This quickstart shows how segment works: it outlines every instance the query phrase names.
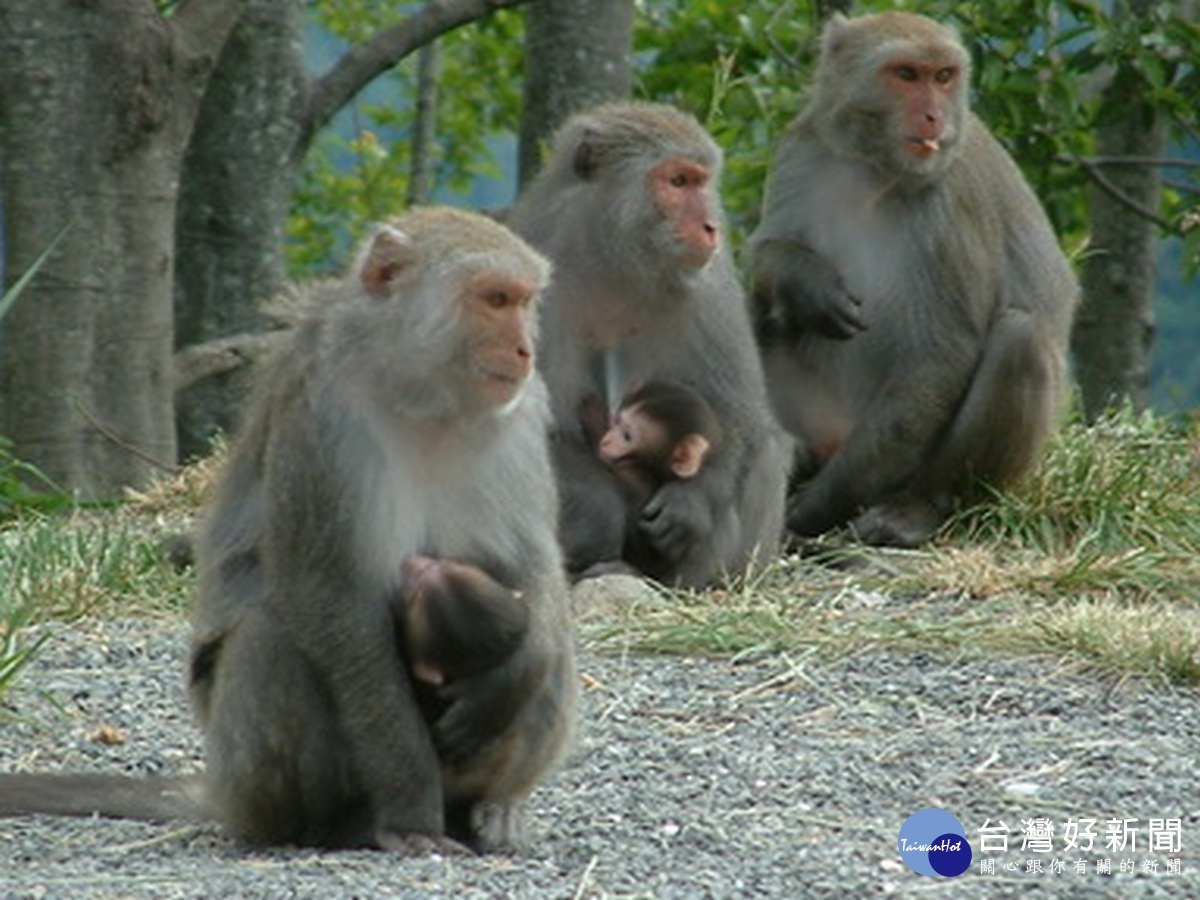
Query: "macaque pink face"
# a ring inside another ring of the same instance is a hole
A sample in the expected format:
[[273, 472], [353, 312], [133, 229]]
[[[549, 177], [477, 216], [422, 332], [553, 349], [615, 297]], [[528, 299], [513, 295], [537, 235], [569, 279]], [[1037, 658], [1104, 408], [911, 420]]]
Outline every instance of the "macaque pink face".
[[664, 427], [643, 413], [639, 407], [630, 408], [624, 407], [616, 413], [610, 426], [600, 440], [599, 455], [606, 464], [613, 465], [633, 463], [651, 458], [662, 453], [667, 443], [668, 437]]
[[883, 69], [885, 87], [896, 99], [897, 107], [901, 114], [901, 128], [908, 152], [917, 159], [926, 159], [941, 152], [946, 141], [954, 138], [954, 109], [961, 86], [960, 69], [955, 65], [896, 56]]
[[687, 268], [701, 268], [707, 265], [719, 248], [720, 238], [719, 222], [712, 196], [711, 175], [708, 168], [693, 160], [671, 157], [657, 164], [650, 172], [650, 194], [659, 211], [670, 225], [677, 244], [681, 264]]
[[533, 309], [538, 285], [493, 273], [475, 277], [467, 283], [463, 300], [472, 369], [483, 396], [497, 406], [504, 406], [517, 398], [533, 370], [534, 360]]

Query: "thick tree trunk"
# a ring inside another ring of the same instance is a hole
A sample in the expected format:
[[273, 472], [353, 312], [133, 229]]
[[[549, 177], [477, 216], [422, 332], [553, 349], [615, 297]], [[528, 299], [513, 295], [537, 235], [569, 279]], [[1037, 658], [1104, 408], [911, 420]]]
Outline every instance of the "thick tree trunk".
[[[283, 233], [298, 166], [296, 152], [301, 131], [307, 84], [301, 40], [304, 0], [249, 0], [245, 13], [227, 42], [208, 86], [184, 161], [176, 231], [175, 344], [180, 349], [237, 333], [262, 330], [258, 307], [284, 286]], [[239, 400], [245, 392], [245, 369], [201, 381], [177, 396], [177, 418], [180, 455], [186, 459], [206, 454], [215, 435], [233, 429]]]
[[[1092, 186], [1090, 204], [1091, 239], [1081, 274], [1083, 299], [1071, 341], [1085, 418], [1092, 422], [1108, 408], [1129, 401], [1135, 409], [1145, 409], [1149, 399], [1149, 371], [1154, 332], [1153, 313], [1157, 226], [1132, 208], [1157, 211], [1160, 192], [1159, 170], [1152, 166], [1123, 166], [1098, 170], [1105, 184]], [[1131, 73], [1119, 70], [1105, 91], [1104, 104], [1119, 112], [1110, 123], [1097, 128], [1096, 152], [1099, 157], [1161, 157], [1165, 141], [1165, 124], [1141, 95], [1141, 82]]]
[[526, 9], [526, 67], [523, 110], [519, 141], [519, 169], [521, 183], [527, 183], [540, 166], [545, 142], [562, 122], [574, 113], [605, 101], [628, 98], [632, 88], [632, 34], [634, 15], [634, 0], [538, 0]]
[[167, 21], [149, 0], [102, 0], [85, 4], [64, 0], [6, 0], [0, 7], [0, 190], [4, 199], [6, 278], [11, 284], [61, 235], [57, 248], [0, 324], [0, 432], [13, 440], [16, 451], [61, 485], [89, 498], [113, 497], [123, 486], [143, 484], [159, 460], [170, 465], [175, 458], [172, 382], [172, 284], [175, 201], [180, 162], [208, 70], [240, 7], [238, 0], [201, 0], [181, 5]]
[[[348, 51], [329, 72], [310, 84], [305, 77], [300, 41], [304, 0], [248, 0], [248, 8], [214, 71], [185, 161], [178, 219], [176, 304], [177, 382], [186, 386], [179, 395], [179, 444], [185, 458], [205, 453], [214, 435], [235, 425], [247, 372], [236, 363], [255, 354], [265, 343], [250, 336], [265, 327], [257, 312], [263, 300], [280, 290], [284, 275], [283, 234], [289, 202], [302, 158], [317, 130], [362, 87], [415, 50], [449, 30], [525, 0], [430, 0], [401, 22]], [[204, 379], [204, 372], [222, 372]]]

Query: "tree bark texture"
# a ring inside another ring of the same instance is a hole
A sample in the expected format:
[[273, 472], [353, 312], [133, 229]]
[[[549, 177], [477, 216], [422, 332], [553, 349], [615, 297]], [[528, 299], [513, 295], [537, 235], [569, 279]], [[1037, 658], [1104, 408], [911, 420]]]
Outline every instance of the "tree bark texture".
[[526, 65], [523, 110], [518, 149], [520, 181], [525, 185], [540, 168], [544, 146], [557, 127], [574, 113], [603, 102], [628, 98], [632, 89], [632, 36], [635, 6], [632, 0], [539, 0], [526, 9]]
[[176, 450], [172, 392], [172, 289], [176, 195], [181, 159], [208, 72], [240, 9], [240, 0], [196, 0], [181, 5], [166, 20], [149, 0], [5, 0], [0, 7], [0, 191], [4, 203], [6, 280], [13, 282], [61, 235], [55, 250], [0, 324], [0, 432], [13, 440], [15, 453], [84, 498], [112, 498], [123, 486], [143, 484], [156, 469], [153, 459], [173, 464]]
[[441, 70], [439, 45], [433, 41], [419, 50], [415, 110], [411, 141], [410, 172], [406, 198], [410, 206], [427, 202], [433, 189], [436, 160], [438, 85]]
[[[247, 374], [239, 365], [217, 366], [213, 378], [192, 380], [207, 367], [195, 365], [198, 359], [236, 363], [241, 357], [228, 351], [232, 345], [259, 346], [248, 334], [264, 329], [257, 312], [263, 300], [278, 292], [284, 276], [283, 235], [290, 198], [302, 160], [316, 131], [370, 81], [444, 32], [525, 0], [431, 0], [396, 25], [353, 47], [326, 73], [311, 82], [306, 77], [300, 43], [304, 0], [247, 0], [246, 12], [224, 50], [205, 97], [184, 165], [178, 222], [175, 305], [178, 382], [189, 384], [178, 396], [179, 447], [184, 459], [205, 453], [216, 433], [234, 428]], [[222, 341], [232, 335], [242, 336], [230, 343]]]
[[[203, 100], [184, 160], [176, 225], [175, 332], [178, 349], [234, 334], [262, 330], [258, 307], [282, 288], [285, 275], [282, 251], [287, 213], [299, 165], [297, 152], [308, 85], [301, 42], [304, 0], [248, 0], [245, 12], [226, 43]], [[244, 369], [203, 380], [176, 396], [179, 454], [185, 459], [207, 454], [214, 437], [235, 427], [236, 410], [246, 390]]]
[[[1156, 166], [1117, 166], [1098, 171], [1105, 183], [1092, 186], [1090, 194], [1091, 239], [1081, 272], [1082, 302], [1072, 335], [1072, 348], [1085, 419], [1092, 421], [1109, 409], [1127, 401], [1139, 411], [1149, 403], [1149, 372], [1154, 333], [1153, 310], [1157, 225], [1134, 211], [1134, 207], [1156, 212], [1160, 195], [1160, 175]], [[1096, 130], [1096, 154], [1101, 157], [1161, 157], [1165, 143], [1165, 122], [1142, 97], [1140, 80], [1132, 73], [1119, 69], [1104, 93], [1104, 105], [1116, 113], [1113, 119]]]

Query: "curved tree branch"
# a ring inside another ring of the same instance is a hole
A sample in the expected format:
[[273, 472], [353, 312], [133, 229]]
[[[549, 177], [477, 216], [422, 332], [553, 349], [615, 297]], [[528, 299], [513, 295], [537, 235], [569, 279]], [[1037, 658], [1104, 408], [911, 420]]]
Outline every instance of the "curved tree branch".
[[1102, 190], [1120, 204], [1136, 215], [1153, 223], [1167, 233], [1175, 233], [1178, 229], [1168, 221], [1152, 210], [1135, 201], [1103, 174], [1100, 170], [1100, 165], [1090, 160], [1076, 157], [1075, 162], [1082, 167], [1089, 178]]
[[431, 0], [424, 7], [398, 24], [381, 31], [366, 43], [351, 48], [328, 72], [313, 83], [298, 149], [300, 155], [305, 152], [314, 134], [331, 119], [334, 114], [374, 78], [417, 49], [456, 27], [478, 20], [500, 9], [517, 6], [530, 0]]
[[242, 333], [215, 339], [178, 350], [173, 357], [174, 370], [173, 389], [178, 393], [209, 377], [226, 373], [253, 363], [277, 347], [287, 332], [280, 330], [262, 332]]
[[1084, 158], [1084, 162], [1090, 165], [1100, 167], [1145, 166], [1152, 166], [1164, 168], [1200, 168], [1200, 160], [1164, 157], [1126, 156], [1121, 157], [1105, 156], [1092, 156]]
[[184, 50], [194, 58], [208, 58], [210, 67], [214, 64], [231, 30], [245, 12], [246, 0], [185, 0], [167, 20]]

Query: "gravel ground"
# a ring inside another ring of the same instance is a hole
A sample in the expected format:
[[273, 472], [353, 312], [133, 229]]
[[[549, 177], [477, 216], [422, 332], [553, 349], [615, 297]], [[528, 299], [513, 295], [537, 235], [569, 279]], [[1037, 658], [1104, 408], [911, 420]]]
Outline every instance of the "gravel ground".
[[[0, 820], [0, 898], [375, 898], [404, 897], [625, 898], [935, 896], [960, 897], [1200, 897], [1200, 697], [1195, 693], [1120, 685], [1036, 659], [953, 660], [879, 652], [824, 665], [776, 654], [741, 663], [695, 658], [604, 655], [584, 651], [583, 731], [572, 759], [530, 802], [530, 849], [521, 857], [400, 859], [376, 852], [250, 851], [225, 838], [216, 826], [34, 818]], [[134, 620], [59, 626], [0, 706], [0, 770], [92, 769], [173, 774], [199, 767], [199, 743], [181, 687], [185, 624]], [[974, 848], [975, 863], [957, 880], [917, 875], [896, 854], [898, 830], [907, 815], [932, 805], [958, 815]], [[978, 829], [988, 821], [1009, 826], [1012, 850], [985, 854], [995, 861], [995, 874], [981, 874]], [[1064, 851], [1061, 822], [1096, 818], [1097, 851]], [[1021, 821], [1043, 817], [1056, 823], [1050, 853], [1021, 850]], [[1102, 850], [1107, 819], [1138, 819], [1137, 851]], [[1181, 819], [1180, 851], [1149, 851], [1149, 819]], [[1096, 859], [1112, 859], [1112, 876], [1097, 873]]]

